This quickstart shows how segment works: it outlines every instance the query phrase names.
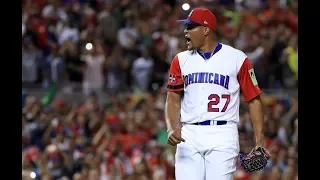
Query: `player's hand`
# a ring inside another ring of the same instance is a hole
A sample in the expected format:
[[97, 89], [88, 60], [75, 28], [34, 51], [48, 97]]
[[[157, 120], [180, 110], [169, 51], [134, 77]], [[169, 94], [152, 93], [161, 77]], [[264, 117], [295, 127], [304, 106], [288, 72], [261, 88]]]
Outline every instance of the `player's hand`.
[[168, 138], [167, 143], [172, 146], [176, 146], [178, 144], [182, 142], [186, 142], [185, 141], [181, 136], [181, 129], [179, 128], [174, 129], [176, 130], [168, 130]]
[[260, 147], [264, 150], [265, 156], [268, 160], [269, 158], [270, 160], [271, 156], [270, 150], [269, 152], [265, 147], [261, 146], [256, 146], [255, 149], [256, 149]]

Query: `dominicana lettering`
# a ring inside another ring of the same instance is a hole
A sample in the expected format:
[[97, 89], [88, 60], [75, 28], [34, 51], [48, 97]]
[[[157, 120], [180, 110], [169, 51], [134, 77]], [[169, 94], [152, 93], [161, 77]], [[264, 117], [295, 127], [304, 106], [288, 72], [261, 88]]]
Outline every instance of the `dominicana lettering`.
[[200, 83], [206, 83], [219, 85], [227, 89], [228, 89], [229, 83], [229, 76], [227, 75], [222, 75], [217, 73], [199, 72], [195, 72], [197, 73], [193, 73], [186, 75], [184, 75], [183, 78], [185, 86], [186, 87], [191, 84]]

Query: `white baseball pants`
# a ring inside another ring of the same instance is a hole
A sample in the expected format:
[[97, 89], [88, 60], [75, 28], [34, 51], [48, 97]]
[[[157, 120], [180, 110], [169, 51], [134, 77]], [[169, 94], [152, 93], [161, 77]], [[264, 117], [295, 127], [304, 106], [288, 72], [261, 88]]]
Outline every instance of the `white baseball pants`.
[[175, 161], [175, 170], [176, 180], [233, 180], [232, 174], [236, 169], [236, 163], [239, 150], [239, 138], [237, 124], [235, 123], [230, 123], [223, 125], [206, 125], [208, 126], [198, 125], [184, 124], [181, 130], [181, 134], [185, 141], [177, 145]]

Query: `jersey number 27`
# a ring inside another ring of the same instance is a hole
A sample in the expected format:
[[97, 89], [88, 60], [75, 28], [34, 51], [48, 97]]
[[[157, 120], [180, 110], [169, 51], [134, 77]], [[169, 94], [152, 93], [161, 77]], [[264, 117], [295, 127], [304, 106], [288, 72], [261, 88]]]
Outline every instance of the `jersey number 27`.
[[[230, 95], [228, 94], [223, 94], [220, 96], [216, 94], [212, 94], [208, 96], [208, 101], [209, 99], [208, 106], [208, 112], [225, 112], [229, 104], [230, 100]], [[217, 107], [214, 107], [220, 103], [221, 99], [226, 99], [225, 103], [222, 109], [221, 110]]]

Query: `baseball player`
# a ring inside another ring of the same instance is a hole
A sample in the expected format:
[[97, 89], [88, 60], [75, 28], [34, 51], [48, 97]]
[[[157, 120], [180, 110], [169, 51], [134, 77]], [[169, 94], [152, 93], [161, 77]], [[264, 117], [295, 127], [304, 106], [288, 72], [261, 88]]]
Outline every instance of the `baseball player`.
[[[176, 180], [231, 180], [233, 172], [236, 170], [236, 163], [239, 153], [239, 138], [237, 124], [239, 120], [240, 89], [248, 105], [255, 133], [256, 147], [252, 150], [258, 155], [263, 154], [262, 159], [264, 163], [260, 169], [264, 167], [270, 154], [266, 152], [263, 147], [264, 143], [263, 124], [264, 120], [263, 107], [260, 96], [262, 92], [259, 88], [252, 66], [248, 58], [243, 52], [232, 47], [218, 42], [216, 32], [217, 24], [215, 15], [207, 9], [199, 8], [195, 8], [190, 13], [187, 19], [178, 21], [185, 23], [185, 34], [187, 50], [179, 53], [173, 58], [170, 69], [167, 90], [167, 95], [165, 111], [167, 125], [168, 139], [168, 145], [177, 146], [175, 161], [175, 168]], [[258, 170], [251, 166], [258, 163], [249, 161], [251, 163], [245, 162], [248, 171]], [[254, 156], [253, 155], [243, 157], [247, 160]]]

